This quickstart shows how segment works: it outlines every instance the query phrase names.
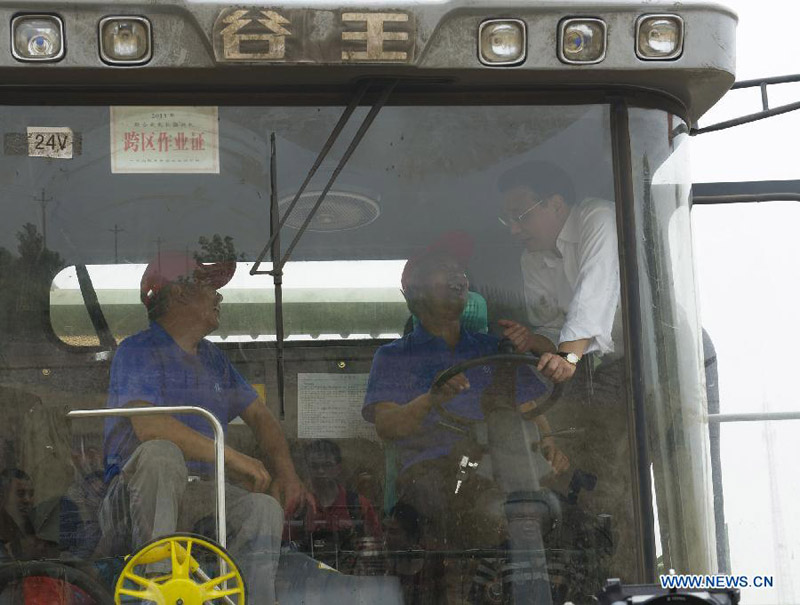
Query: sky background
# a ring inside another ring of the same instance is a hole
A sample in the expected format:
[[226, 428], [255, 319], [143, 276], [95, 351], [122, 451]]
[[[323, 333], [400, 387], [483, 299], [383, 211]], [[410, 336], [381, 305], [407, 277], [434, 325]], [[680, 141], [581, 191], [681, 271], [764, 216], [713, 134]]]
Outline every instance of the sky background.
[[[798, 202], [702, 207], [693, 209], [694, 238], [702, 319], [717, 348], [722, 412], [800, 411], [796, 388], [797, 361], [793, 352], [800, 337], [800, 317], [796, 311], [800, 297], [800, 252], [796, 244], [800, 215]], [[746, 589], [741, 602], [748, 604], [794, 604], [800, 602], [800, 524], [796, 494], [800, 478], [800, 421], [725, 424], [721, 429], [725, 506], [733, 574], [775, 574], [775, 589]], [[800, 165], [794, 137], [800, 132], [800, 110], [783, 116], [692, 139], [693, 182], [800, 179]], [[800, 22], [800, 2], [769, 0], [730, 0], [723, 2], [739, 13], [737, 41], [737, 80], [800, 73], [800, 58], [788, 23]], [[760, 91], [756, 89], [732, 92], [700, 121], [701, 126], [760, 110]], [[770, 107], [800, 100], [800, 84], [769, 86]]]

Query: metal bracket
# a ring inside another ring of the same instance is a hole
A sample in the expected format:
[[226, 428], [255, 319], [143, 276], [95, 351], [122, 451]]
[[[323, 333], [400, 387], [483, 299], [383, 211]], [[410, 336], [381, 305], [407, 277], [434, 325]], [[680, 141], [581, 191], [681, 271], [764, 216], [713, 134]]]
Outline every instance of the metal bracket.
[[703, 128], [691, 128], [689, 135], [694, 136], [726, 129], [779, 115], [800, 109], [800, 102], [791, 103], [770, 109], [767, 90], [768, 85], [800, 82], [800, 74], [782, 76], [737, 82], [732, 86], [730, 90], [759, 87], [761, 91], [762, 111], [717, 123]]

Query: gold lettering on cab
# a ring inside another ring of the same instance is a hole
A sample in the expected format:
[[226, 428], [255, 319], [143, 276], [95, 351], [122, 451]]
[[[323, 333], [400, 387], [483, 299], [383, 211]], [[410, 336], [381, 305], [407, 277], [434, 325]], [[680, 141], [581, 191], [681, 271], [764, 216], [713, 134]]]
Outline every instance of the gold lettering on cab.
[[[234, 11], [222, 19], [223, 23], [228, 24], [220, 32], [223, 48], [223, 57], [227, 60], [271, 60], [284, 59], [286, 51], [286, 37], [291, 35], [290, 31], [283, 26], [291, 24], [288, 20], [276, 12], [271, 10], [258, 11], [256, 19], [250, 16], [250, 11], [243, 9]], [[260, 29], [254, 26], [254, 23], [260, 25]]]
[[413, 60], [415, 35], [412, 15], [401, 11], [362, 11], [356, 12], [302, 9], [277, 9], [234, 7], [222, 10], [217, 19], [213, 31], [213, 46], [218, 61], [226, 62], [347, 63], [406, 63]]
[[[383, 44], [387, 41], [398, 41], [405, 42], [409, 40], [409, 33], [405, 31], [386, 31], [385, 24], [390, 23], [406, 23], [410, 20], [408, 14], [402, 13], [380, 13], [354, 12], [342, 14], [342, 21], [360, 24], [364, 28], [359, 31], [342, 31], [342, 39], [345, 43], [341, 55], [342, 61], [355, 62], [405, 62], [409, 59], [408, 52], [403, 50], [387, 50]], [[346, 45], [351, 41], [360, 43]]]

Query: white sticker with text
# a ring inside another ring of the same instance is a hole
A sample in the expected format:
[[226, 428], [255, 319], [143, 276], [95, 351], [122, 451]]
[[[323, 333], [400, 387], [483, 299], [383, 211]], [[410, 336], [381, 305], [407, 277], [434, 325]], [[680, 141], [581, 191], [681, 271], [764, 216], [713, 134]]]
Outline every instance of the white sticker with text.
[[113, 173], [219, 173], [219, 151], [218, 112], [216, 107], [111, 107], [110, 118], [111, 168]]
[[73, 133], [71, 129], [66, 127], [31, 127], [27, 127], [28, 155], [31, 157], [39, 157], [63, 159], [72, 159], [73, 155]]

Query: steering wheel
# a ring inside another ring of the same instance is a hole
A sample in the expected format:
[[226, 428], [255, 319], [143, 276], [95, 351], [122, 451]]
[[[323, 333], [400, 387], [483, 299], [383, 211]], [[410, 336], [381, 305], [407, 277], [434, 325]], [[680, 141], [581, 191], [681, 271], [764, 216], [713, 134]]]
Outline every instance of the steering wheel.
[[[455, 376], [472, 368], [487, 365], [497, 365], [503, 363], [509, 364], [514, 366], [525, 365], [536, 367], [541, 357], [532, 354], [500, 353], [491, 355], [474, 358], [457, 364], [450, 367], [438, 375], [432, 384], [431, 390], [437, 389]], [[535, 408], [529, 412], [524, 413], [525, 417], [529, 419], [543, 414], [550, 410], [559, 400], [564, 390], [565, 383], [552, 384], [549, 380], [541, 378], [547, 384], [551, 384], [551, 389], [545, 400], [539, 402]], [[461, 416], [452, 412], [446, 408], [444, 403], [437, 401], [434, 407], [436, 411], [441, 417], [459, 425], [467, 426], [483, 422], [480, 420]], [[517, 380], [515, 374], [513, 380]]]

